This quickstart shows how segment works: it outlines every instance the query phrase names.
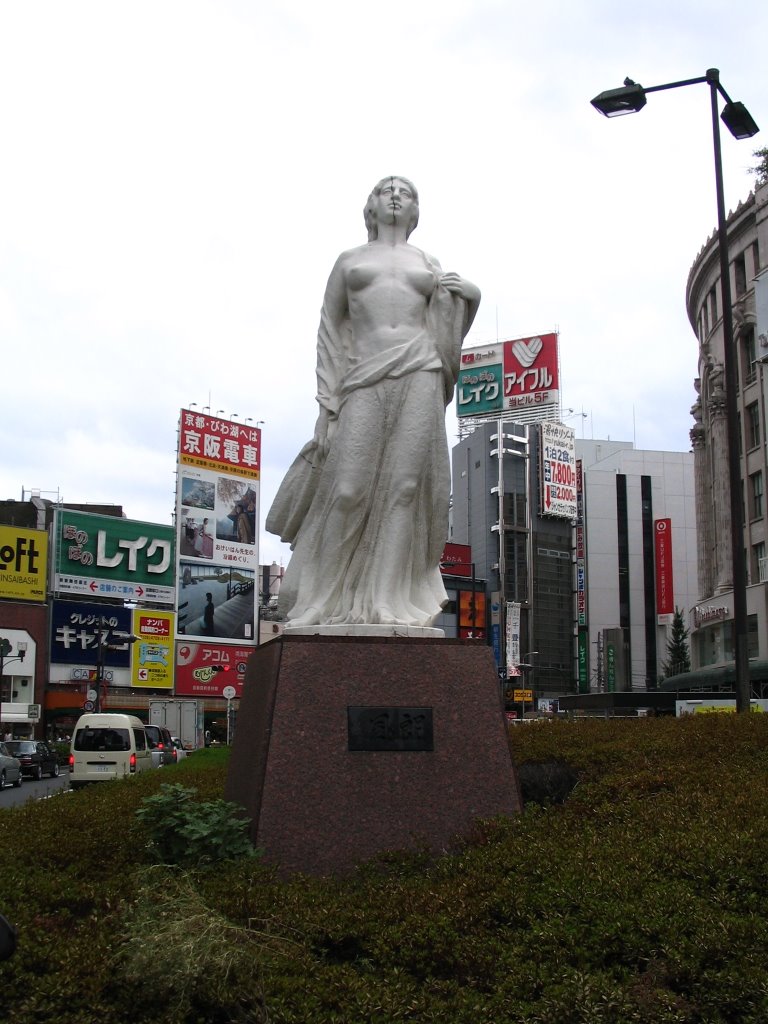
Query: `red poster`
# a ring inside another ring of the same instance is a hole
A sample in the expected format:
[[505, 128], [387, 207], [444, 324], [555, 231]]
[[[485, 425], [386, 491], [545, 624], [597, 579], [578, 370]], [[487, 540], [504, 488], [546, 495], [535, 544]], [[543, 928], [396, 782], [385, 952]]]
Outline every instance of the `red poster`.
[[235, 688], [237, 697], [241, 696], [248, 659], [254, 651], [253, 647], [202, 642], [192, 642], [178, 641], [177, 646], [175, 695], [201, 698], [222, 697], [224, 688], [230, 686]]
[[657, 615], [673, 615], [675, 610], [674, 599], [672, 553], [671, 518], [655, 520], [654, 525], [656, 576], [656, 609]]

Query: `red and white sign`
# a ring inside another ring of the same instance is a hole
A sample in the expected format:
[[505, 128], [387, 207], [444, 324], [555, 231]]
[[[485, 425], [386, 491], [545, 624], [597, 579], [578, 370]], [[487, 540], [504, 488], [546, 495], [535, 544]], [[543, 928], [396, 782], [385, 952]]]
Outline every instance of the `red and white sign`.
[[541, 514], [545, 516], [559, 517], [573, 520], [577, 519], [577, 474], [575, 452], [575, 432], [573, 428], [557, 422], [541, 422], [540, 480], [541, 488]]
[[255, 479], [260, 477], [261, 430], [256, 427], [250, 427], [231, 420], [225, 420], [183, 409], [181, 415], [179, 445], [179, 463]]
[[440, 568], [443, 575], [459, 576], [471, 578], [472, 572], [472, 553], [471, 546], [454, 543], [446, 543], [441, 559]]
[[672, 527], [670, 518], [654, 520], [654, 528], [656, 579], [656, 610], [659, 624], [670, 623], [675, 611], [673, 580], [672, 545]]
[[558, 336], [556, 332], [504, 342], [504, 397], [503, 404], [505, 409], [525, 408], [526, 406], [555, 404], [559, 398]]
[[253, 647], [200, 642], [179, 641], [176, 650], [176, 678], [175, 695], [202, 698], [223, 697], [223, 690], [229, 686], [235, 687], [237, 697], [241, 696], [248, 659], [253, 652]]

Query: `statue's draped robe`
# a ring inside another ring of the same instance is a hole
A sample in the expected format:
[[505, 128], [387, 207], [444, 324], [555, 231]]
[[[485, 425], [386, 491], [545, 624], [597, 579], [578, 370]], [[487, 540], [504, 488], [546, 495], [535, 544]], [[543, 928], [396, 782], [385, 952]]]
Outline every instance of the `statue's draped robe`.
[[[450, 474], [444, 410], [452, 396], [459, 370], [461, 345], [467, 330], [467, 303], [438, 284], [439, 269], [424, 255], [435, 276], [435, 287], [429, 299], [424, 326], [412, 339], [362, 360], [357, 357], [348, 321], [336, 329], [323, 307], [318, 337], [317, 399], [330, 415], [328, 455], [322, 463], [313, 442], [306, 444], [283, 482], [267, 518], [266, 528], [291, 544], [294, 551], [282, 582], [279, 605], [290, 621], [309, 614], [313, 624], [380, 623], [382, 606], [395, 614], [397, 622], [428, 626], [447, 600], [439, 565], [448, 533]], [[393, 557], [392, 494], [396, 493], [401, 445], [422, 437], [417, 489], [408, 508], [405, 564], [398, 565], [394, 584], [382, 585], [382, 570]], [[363, 491], [343, 516], [343, 529], [338, 529], [339, 515], [332, 515], [340, 500], [337, 471], [340, 457], [351, 444], [365, 449], [367, 466]], [[363, 403], [374, 415], [358, 412]]]

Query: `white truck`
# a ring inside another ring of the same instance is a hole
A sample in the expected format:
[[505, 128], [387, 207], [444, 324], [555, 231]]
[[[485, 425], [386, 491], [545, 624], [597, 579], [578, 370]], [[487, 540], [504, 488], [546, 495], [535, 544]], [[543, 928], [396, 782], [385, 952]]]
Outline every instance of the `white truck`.
[[202, 745], [202, 722], [198, 722], [199, 710], [197, 700], [191, 699], [152, 698], [149, 702], [149, 723], [167, 728], [173, 736], [180, 739], [185, 749], [193, 750]]

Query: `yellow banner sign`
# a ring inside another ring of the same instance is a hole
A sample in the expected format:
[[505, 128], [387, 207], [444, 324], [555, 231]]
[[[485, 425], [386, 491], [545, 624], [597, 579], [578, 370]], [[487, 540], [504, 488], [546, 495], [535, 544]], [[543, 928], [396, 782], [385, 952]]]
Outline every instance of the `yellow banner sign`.
[[513, 692], [513, 701], [518, 702], [532, 702], [533, 698], [533, 691], [530, 689], [515, 689]]
[[175, 613], [142, 608], [133, 610], [133, 634], [138, 638], [133, 645], [131, 660], [132, 670], [132, 686], [171, 689], [174, 683], [174, 651]]
[[47, 575], [48, 539], [46, 532], [2, 525], [0, 529], [0, 598], [34, 601], [46, 601]]

